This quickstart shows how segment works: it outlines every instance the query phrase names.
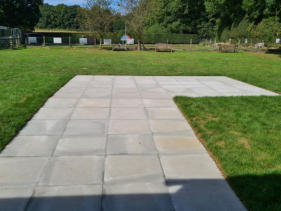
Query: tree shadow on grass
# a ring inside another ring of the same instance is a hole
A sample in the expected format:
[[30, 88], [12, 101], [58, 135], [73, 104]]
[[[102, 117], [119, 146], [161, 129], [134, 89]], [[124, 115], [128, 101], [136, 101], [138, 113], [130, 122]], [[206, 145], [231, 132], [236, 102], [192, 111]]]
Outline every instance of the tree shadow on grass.
[[[28, 193], [27, 189], [21, 188], [22, 192], [16, 187], [0, 189], [0, 211], [15, 211], [19, 210], [36, 211], [97, 211], [170, 211], [174, 210], [178, 211], [193, 210], [245, 210], [242, 204], [237, 198], [224, 179], [191, 179], [189, 180], [167, 180], [166, 184], [160, 183], [135, 183], [127, 185], [123, 184], [103, 185], [103, 195], [101, 185], [83, 186], [71, 186], [41, 187], [37, 188], [32, 197], [20, 195], [23, 193]], [[259, 176], [249, 175], [227, 178], [249, 210], [281, 210], [281, 174], [272, 174]]]

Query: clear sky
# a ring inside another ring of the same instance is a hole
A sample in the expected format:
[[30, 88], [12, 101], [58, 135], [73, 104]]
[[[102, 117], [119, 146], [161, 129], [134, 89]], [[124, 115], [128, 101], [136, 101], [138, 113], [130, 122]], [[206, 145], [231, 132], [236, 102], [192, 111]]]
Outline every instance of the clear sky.
[[48, 4], [52, 5], [63, 4], [61, 3], [68, 5], [77, 5], [84, 6], [86, 4], [86, 0], [44, 0], [44, 3], [48, 3]]

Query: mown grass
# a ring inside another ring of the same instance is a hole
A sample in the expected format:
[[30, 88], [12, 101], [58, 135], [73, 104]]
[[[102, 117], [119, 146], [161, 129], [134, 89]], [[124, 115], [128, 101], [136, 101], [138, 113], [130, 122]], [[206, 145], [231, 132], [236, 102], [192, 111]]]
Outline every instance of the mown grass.
[[[30, 48], [19, 50], [0, 50], [0, 149], [4, 147], [16, 134], [48, 98], [70, 79], [78, 74], [113, 75], [179, 75], [200, 76], [207, 75], [216, 76], [220, 75], [227, 76], [281, 93], [281, 59], [279, 55], [245, 53], [231, 54], [225, 54], [213, 52], [182, 52], [170, 53], [138, 52], [134, 51], [126, 52], [115, 52], [103, 50], [64, 48]], [[281, 115], [280, 111], [281, 97], [237, 97], [235, 98], [200, 98], [196, 99], [184, 98], [176, 98], [177, 102], [200, 136], [221, 166], [228, 180], [245, 205], [252, 210], [273, 210], [280, 209], [280, 167], [280, 142], [281, 138], [280, 129]]]
[[231, 186], [249, 210], [281, 210], [281, 109], [281, 97], [228, 97], [206, 98], [196, 98], [176, 97], [175, 100], [182, 111], [195, 130], [201, 140], [217, 161]]

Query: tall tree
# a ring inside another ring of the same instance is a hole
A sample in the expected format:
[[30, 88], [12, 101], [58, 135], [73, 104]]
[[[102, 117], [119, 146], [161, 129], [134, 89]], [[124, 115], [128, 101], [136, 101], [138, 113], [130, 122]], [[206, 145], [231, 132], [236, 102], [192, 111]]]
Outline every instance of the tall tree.
[[246, 14], [242, 7], [242, 4], [243, 0], [205, 0], [205, 3], [206, 9], [209, 15], [210, 19], [215, 21], [217, 26], [218, 33], [221, 34], [222, 32], [225, 28], [229, 28], [229, 29], [234, 25], [238, 26], [237, 25], [242, 21]]
[[39, 20], [40, 14], [39, 6], [43, 4], [43, 0], [12, 0], [14, 1], [8, 0], [0, 0], [0, 10], [2, 13], [0, 12], [0, 25], [1, 25], [20, 28], [24, 30], [32, 30]]
[[126, 23], [128, 27], [128, 29], [137, 40], [138, 44], [138, 50], [142, 49], [141, 48], [141, 43], [142, 35], [146, 25], [148, 24], [149, 19], [151, 19], [153, 12], [155, 9], [155, 1], [151, 0], [123, 0], [123, 7], [125, 10], [127, 15], [126, 18]]
[[38, 24], [35, 26], [39, 28], [49, 29], [53, 29], [57, 28], [62, 29], [79, 29], [78, 12], [80, 8], [81, 7], [77, 5], [71, 6], [66, 6], [68, 5], [61, 4], [54, 6], [47, 4], [43, 4], [45, 5], [40, 6], [41, 17], [40, 18]]
[[112, 1], [110, 0], [87, 0], [87, 5], [88, 5], [87, 9], [83, 10], [81, 10], [83, 14], [81, 15], [84, 16], [85, 22], [83, 25], [83, 29], [84, 28], [91, 31], [96, 33], [99, 36], [100, 40], [100, 50], [102, 47], [103, 40], [105, 36], [107, 32], [109, 32], [112, 25], [112, 19], [113, 15], [112, 14], [111, 7]]
[[224, 29], [229, 29], [233, 28], [238, 27], [241, 22], [246, 20], [250, 24], [256, 25], [266, 18], [274, 17], [277, 22], [281, 20], [281, 0], [205, 0], [205, 6], [210, 18], [216, 21], [219, 36]]
[[159, 4], [160, 8], [156, 14], [156, 19], [159, 24], [168, 29], [169, 32], [176, 33], [198, 33], [198, 26], [205, 22], [209, 22], [208, 21], [207, 13], [205, 9], [204, 0], [176, 0], [172, 1], [166, 0], [157, 0], [158, 4]]
[[281, 19], [281, 1], [279, 0], [243, 0], [243, 2], [242, 6], [245, 11], [247, 14], [249, 21], [252, 22], [256, 23], [256, 24], [260, 22], [265, 18], [273, 17]]

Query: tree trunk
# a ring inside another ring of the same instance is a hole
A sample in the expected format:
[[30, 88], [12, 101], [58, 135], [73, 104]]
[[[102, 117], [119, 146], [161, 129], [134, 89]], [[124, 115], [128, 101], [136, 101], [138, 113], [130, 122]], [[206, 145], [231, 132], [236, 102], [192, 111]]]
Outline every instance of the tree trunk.
[[141, 43], [139, 39], [138, 41], [138, 45], [137, 50], [140, 51], [141, 49]]
[[102, 49], [102, 38], [100, 38], [100, 44], [99, 49]]

